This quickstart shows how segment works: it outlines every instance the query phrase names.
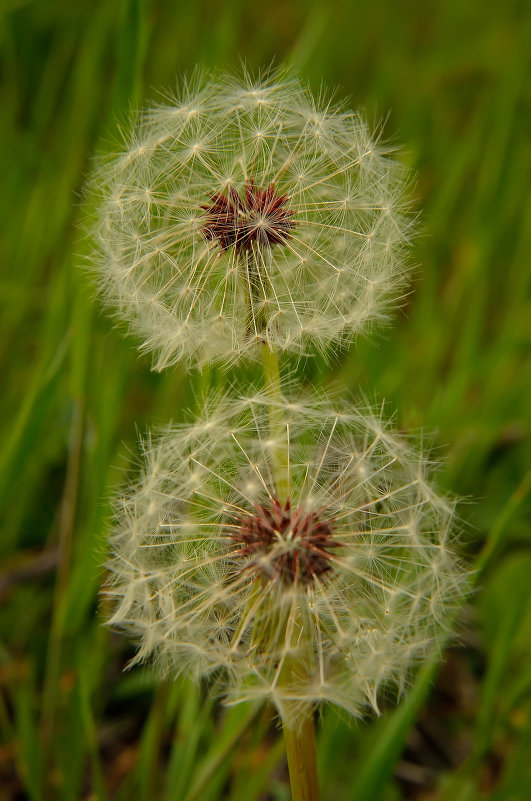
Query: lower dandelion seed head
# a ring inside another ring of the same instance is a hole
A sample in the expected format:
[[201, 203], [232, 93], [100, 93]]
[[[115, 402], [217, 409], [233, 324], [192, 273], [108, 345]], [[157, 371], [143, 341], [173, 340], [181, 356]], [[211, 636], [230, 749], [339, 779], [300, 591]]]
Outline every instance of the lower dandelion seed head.
[[[285, 719], [297, 724], [299, 707], [332, 702], [359, 716], [370, 706], [377, 710], [380, 697], [390, 687], [404, 688], [412, 667], [431, 654], [443, 637], [453, 610], [459, 605], [467, 587], [467, 571], [456, 555], [452, 504], [432, 487], [427, 460], [394, 432], [379, 414], [348, 409], [314, 396], [294, 401], [273, 401], [259, 393], [244, 399], [213, 399], [196, 421], [175, 428], [147, 447], [143, 477], [120, 501], [113, 535], [108, 592], [116, 601], [111, 624], [134, 636], [140, 644], [136, 660], [153, 659], [163, 674], [210, 678], [229, 704], [256, 699], [272, 701]], [[271, 415], [283, 423], [271, 436]], [[278, 454], [283, 447], [288, 457], [279, 467]]]
[[237, 546], [232, 555], [239, 560], [245, 558], [247, 568], [256, 572], [259, 576], [271, 581], [279, 581], [289, 585], [308, 585], [333, 568], [333, 549], [340, 548], [340, 543], [334, 540], [332, 521], [326, 518], [324, 511], [307, 510], [303, 508], [293, 509], [289, 500], [283, 503], [273, 496], [268, 504], [256, 504], [254, 513], [239, 517], [231, 527], [230, 536]]

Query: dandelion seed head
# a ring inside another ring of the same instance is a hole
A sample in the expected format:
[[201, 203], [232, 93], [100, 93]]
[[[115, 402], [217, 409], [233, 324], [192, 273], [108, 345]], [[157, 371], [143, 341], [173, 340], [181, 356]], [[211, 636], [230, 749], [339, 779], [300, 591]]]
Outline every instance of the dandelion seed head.
[[182, 87], [180, 93], [139, 114], [125, 134], [119, 152], [112, 158], [101, 159], [91, 182], [99, 205], [93, 232], [95, 247], [92, 262], [103, 300], [137, 333], [143, 350], [152, 352], [156, 370], [180, 361], [232, 363], [241, 358], [256, 358], [264, 340], [276, 349], [303, 355], [313, 349], [329, 353], [372, 325], [383, 322], [402, 296], [407, 275], [407, 249], [413, 224], [404, 199], [407, 177], [398, 162], [373, 138], [360, 115], [332, 104], [326, 96], [316, 100], [298, 79], [279, 70], [260, 77], [197, 75]]
[[234, 552], [235, 559], [245, 558], [245, 567], [263, 574], [269, 580], [282, 582], [287, 586], [310, 583], [332, 569], [331, 558], [333, 549], [340, 547], [340, 543], [334, 540], [331, 521], [312, 509], [292, 509], [289, 499], [283, 503], [273, 496], [269, 504], [255, 504], [255, 513], [247, 514], [236, 518], [230, 537], [239, 546]]
[[[369, 409], [357, 411], [315, 396], [277, 402], [258, 392], [241, 399], [215, 397], [194, 422], [170, 429], [155, 442], [147, 441], [144, 471], [138, 482], [117, 505], [108, 591], [115, 604], [111, 624], [135, 637], [140, 645], [135, 661], [154, 660], [162, 673], [174, 676], [184, 672], [195, 678], [217, 677], [217, 687], [228, 703], [267, 698], [296, 723], [297, 708], [329, 702], [360, 716], [370, 707], [377, 711], [385, 690], [406, 687], [410, 670], [439, 644], [453, 610], [460, 604], [467, 587], [467, 570], [456, 556], [453, 505], [433, 487], [428, 459]], [[286, 496], [280, 496], [275, 458], [281, 433], [270, 437], [270, 413], [283, 415], [288, 453]]]
[[224, 252], [233, 246], [236, 251], [251, 250], [255, 247], [269, 248], [286, 240], [295, 224], [291, 219], [294, 215], [287, 205], [287, 196], [278, 195], [273, 184], [265, 188], [255, 187], [253, 177], [245, 182], [242, 198], [233, 186], [228, 185], [227, 194], [219, 193], [214, 194], [210, 203], [201, 207], [206, 212], [202, 230], [206, 239], [216, 241]]

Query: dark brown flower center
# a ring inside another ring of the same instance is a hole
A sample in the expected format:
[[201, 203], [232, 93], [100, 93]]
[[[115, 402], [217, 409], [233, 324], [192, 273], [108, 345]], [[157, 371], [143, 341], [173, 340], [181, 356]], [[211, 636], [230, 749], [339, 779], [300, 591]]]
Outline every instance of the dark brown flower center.
[[288, 196], [278, 194], [273, 183], [266, 187], [255, 187], [253, 177], [246, 181], [242, 197], [231, 184], [226, 190], [227, 194], [217, 193], [212, 196], [211, 203], [200, 206], [206, 212], [202, 227], [203, 235], [210, 240], [217, 240], [222, 250], [227, 250], [233, 245], [239, 250], [250, 250], [256, 244], [267, 246], [284, 243], [288, 239], [295, 224], [292, 219], [295, 213], [287, 204]]
[[256, 504], [254, 514], [241, 516], [235, 522], [229, 536], [238, 545], [233, 553], [240, 557], [248, 557], [248, 566], [269, 579], [280, 579], [287, 584], [301, 583], [307, 585], [332, 569], [333, 555], [330, 550], [340, 547], [340, 543], [334, 540], [332, 521], [325, 518], [321, 512], [302, 508], [292, 509], [289, 499], [283, 504], [275, 498], [271, 498], [270, 505]]

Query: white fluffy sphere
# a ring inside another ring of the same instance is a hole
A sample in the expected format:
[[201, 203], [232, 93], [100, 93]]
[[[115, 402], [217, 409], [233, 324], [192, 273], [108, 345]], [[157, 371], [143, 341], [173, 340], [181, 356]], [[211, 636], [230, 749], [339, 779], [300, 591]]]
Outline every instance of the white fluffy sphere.
[[315, 99], [295, 77], [276, 71], [262, 78], [201, 75], [186, 83], [179, 95], [140, 113], [124, 135], [122, 149], [116, 156], [102, 159], [91, 183], [98, 199], [98, 218], [94, 230], [93, 264], [103, 298], [141, 339], [141, 349], [152, 352], [156, 370], [178, 362], [227, 364], [257, 354], [257, 344], [265, 341], [276, 350], [302, 354], [344, 344], [354, 335], [383, 320], [403, 294], [411, 219], [404, 208], [405, 171], [373, 138], [359, 114], [335, 105], [325, 95]]

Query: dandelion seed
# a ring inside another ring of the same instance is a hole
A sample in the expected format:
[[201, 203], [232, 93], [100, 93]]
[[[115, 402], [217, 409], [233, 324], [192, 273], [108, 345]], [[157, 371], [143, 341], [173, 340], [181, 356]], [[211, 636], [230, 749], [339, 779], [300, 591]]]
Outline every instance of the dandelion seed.
[[307, 88], [293, 77], [277, 71], [262, 78], [199, 76], [185, 85], [180, 95], [139, 114], [116, 157], [102, 160], [91, 184], [99, 198], [93, 262], [103, 298], [140, 335], [142, 349], [153, 353], [156, 370], [181, 361], [232, 363], [242, 357], [259, 358], [259, 345], [264, 342], [276, 350], [300, 354], [316, 349], [325, 352], [350, 340], [352, 336], [384, 320], [403, 293], [406, 271], [405, 257], [411, 226], [403, 198], [406, 180], [403, 169], [374, 141], [360, 116], [324, 100], [316, 102]]
[[[367, 411], [353, 411], [314, 396], [296, 402], [274, 399], [259, 393], [244, 399], [222, 398], [209, 403], [200, 419], [167, 432], [155, 445], [147, 444], [145, 471], [137, 486], [121, 501], [113, 541], [112, 580], [108, 589], [116, 603], [112, 624], [141, 640], [136, 660], [154, 659], [163, 673], [173, 676], [185, 672], [196, 678], [218, 676], [218, 688], [229, 704], [258, 699], [273, 701], [287, 726], [297, 726], [299, 712], [329, 701], [359, 716], [370, 706], [377, 711], [382, 693], [391, 686], [403, 688], [411, 667], [431, 653], [466, 588], [467, 572], [454, 553], [453, 505], [431, 486], [427, 460], [394, 432], [379, 416]], [[277, 457], [279, 433], [270, 435], [271, 412], [278, 422], [280, 411], [286, 432], [288, 481], [279, 481]]]

